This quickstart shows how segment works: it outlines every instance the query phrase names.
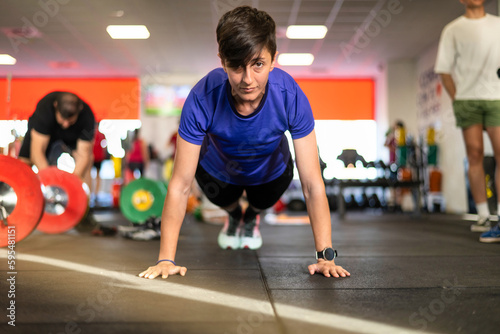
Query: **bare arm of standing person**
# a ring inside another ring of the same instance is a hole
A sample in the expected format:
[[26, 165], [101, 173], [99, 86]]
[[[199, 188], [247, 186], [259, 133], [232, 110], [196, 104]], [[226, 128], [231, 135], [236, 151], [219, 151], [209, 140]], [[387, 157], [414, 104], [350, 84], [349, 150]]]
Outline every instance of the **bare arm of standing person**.
[[455, 82], [450, 74], [442, 73], [438, 74], [440, 75], [441, 81], [445, 89], [452, 100], [455, 100], [456, 90]]

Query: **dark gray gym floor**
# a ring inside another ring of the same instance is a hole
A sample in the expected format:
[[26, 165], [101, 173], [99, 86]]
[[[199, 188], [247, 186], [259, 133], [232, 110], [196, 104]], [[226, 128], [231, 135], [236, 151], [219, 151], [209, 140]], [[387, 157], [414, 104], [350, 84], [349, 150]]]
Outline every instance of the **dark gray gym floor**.
[[[344, 220], [332, 215], [334, 246], [338, 249], [340, 257], [336, 262], [351, 271], [351, 277], [337, 279], [308, 274], [307, 265], [314, 262], [312, 234], [309, 226], [281, 226], [262, 224], [264, 246], [258, 251], [227, 251], [217, 248], [216, 239], [220, 226], [201, 223], [188, 216], [183, 226], [176, 262], [189, 268], [186, 277], [173, 276], [165, 280], [149, 280], [138, 278], [137, 274], [157, 260], [159, 241], [132, 241], [119, 236], [99, 237], [73, 231], [60, 235], [46, 235], [36, 232], [16, 245], [15, 297], [8, 297], [7, 249], [0, 249], [1, 333], [235, 333], [418, 333], [499, 333], [500, 324], [500, 244], [480, 244], [477, 233], [468, 232], [470, 223], [457, 216], [438, 214], [425, 214], [418, 217], [401, 213], [383, 214], [377, 211], [348, 212]], [[119, 213], [112, 215], [101, 212], [95, 216], [106, 223], [122, 224], [124, 220]], [[8, 303], [15, 299], [15, 328], [8, 325]]]

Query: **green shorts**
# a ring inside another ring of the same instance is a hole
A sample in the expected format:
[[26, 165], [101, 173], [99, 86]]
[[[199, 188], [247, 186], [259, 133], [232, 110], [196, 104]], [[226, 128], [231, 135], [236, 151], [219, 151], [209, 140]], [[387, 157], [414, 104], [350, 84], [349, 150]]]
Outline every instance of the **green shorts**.
[[500, 100], [455, 100], [453, 103], [453, 108], [456, 120], [456, 125], [461, 128], [465, 128], [477, 124], [481, 124], [485, 127], [500, 126]]

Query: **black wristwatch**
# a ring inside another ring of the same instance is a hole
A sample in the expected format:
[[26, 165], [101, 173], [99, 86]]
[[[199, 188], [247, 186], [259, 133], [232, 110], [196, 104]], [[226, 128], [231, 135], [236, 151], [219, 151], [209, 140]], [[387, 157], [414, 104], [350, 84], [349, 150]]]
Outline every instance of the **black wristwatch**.
[[331, 261], [335, 258], [339, 256], [338, 255], [337, 251], [332, 248], [328, 247], [319, 252], [316, 252], [316, 259], [323, 259], [327, 261]]

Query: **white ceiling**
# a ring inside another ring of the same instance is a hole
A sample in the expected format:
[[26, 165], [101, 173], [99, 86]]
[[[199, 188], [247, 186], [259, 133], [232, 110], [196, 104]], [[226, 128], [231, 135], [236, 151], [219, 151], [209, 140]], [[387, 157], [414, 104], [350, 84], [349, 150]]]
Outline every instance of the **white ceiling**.
[[[202, 75], [218, 65], [215, 29], [219, 17], [226, 11], [238, 5], [247, 4], [266, 11], [274, 18], [278, 27], [278, 52], [312, 52], [316, 59], [311, 67], [289, 67], [283, 68], [294, 75], [312, 77], [373, 76], [386, 61], [415, 58], [436, 42], [444, 25], [464, 12], [459, 0], [236, 0], [12, 0], [2, 0], [0, 4], [0, 52], [12, 55], [18, 60], [15, 66], [0, 65], [0, 77], [109, 77], [153, 75], [157, 74]], [[329, 29], [325, 40], [288, 40], [283, 37], [283, 31], [289, 24], [325, 24]], [[111, 40], [105, 29], [108, 24], [146, 24], [152, 36], [147, 40]], [[489, 0], [486, 5], [489, 12], [496, 13], [497, 0]], [[12, 35], [16, 30], [25, 32], [26, 37]], [[117, 11], [123, 11], [123, 15], [117, 18]], [[369, 27], [366, 31], [359, 27]]]

